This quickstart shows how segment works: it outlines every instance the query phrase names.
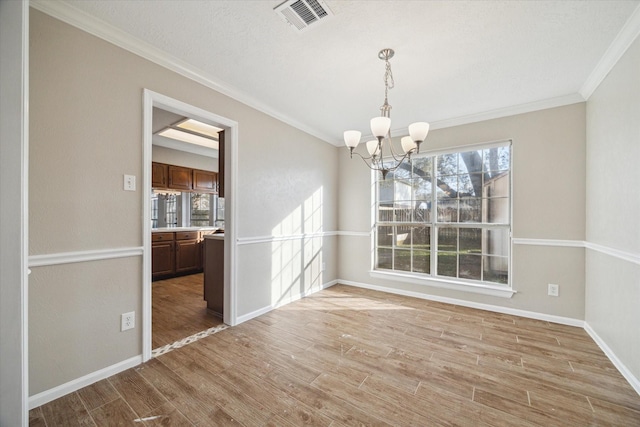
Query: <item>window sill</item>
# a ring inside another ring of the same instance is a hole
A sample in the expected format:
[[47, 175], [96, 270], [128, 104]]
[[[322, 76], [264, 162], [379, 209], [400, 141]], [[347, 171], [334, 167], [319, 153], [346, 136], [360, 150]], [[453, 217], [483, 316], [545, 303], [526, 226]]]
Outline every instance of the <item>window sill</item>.
[[376, 278], [389, 280], [393, 280], [401, 282], [446, 289], [499, 297], [506, 298], [510, 298], [518, 292], [507, 286], [491, 285], [483, 285], [464, 282], [460, 281], [429, 277], [428, 278], [408, 273], [391, 272], [372, 270], [370, 276]]

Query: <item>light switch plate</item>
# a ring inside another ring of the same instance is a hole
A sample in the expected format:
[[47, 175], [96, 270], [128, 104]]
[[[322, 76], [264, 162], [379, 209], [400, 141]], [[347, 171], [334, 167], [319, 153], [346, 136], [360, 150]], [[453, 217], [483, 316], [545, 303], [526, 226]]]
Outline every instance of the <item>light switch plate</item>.
[[136, 189], [136, 177], [133, 175], [124, 175], [124, 190], [127, 191], [135, 191]]

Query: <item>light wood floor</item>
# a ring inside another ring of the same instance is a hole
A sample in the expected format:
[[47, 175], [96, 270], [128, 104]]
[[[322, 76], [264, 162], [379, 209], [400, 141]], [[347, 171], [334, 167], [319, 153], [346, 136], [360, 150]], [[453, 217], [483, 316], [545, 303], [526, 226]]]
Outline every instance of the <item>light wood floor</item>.
[[338, 285], [171, 352], [31, 411], [31, 426], [55, 425], [288, 426], [312, 425], [337, 427], [353, 425], [396, 426], [640, 426], [640, 398], [583, 329]]
[[203, 298], [203, 273], [185, 276], [152, 282], [152, 345], [153, 349], [172, 343], [199, 332], [222, 324], [222, 320], [207, 312], [206, 303]]

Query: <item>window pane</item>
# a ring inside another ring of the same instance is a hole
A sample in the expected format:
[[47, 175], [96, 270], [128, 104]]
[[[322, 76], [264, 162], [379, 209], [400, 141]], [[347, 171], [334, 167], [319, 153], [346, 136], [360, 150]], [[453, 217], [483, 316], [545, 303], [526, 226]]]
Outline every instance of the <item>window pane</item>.
[[488, 229], [484, 231], [483, 247], [482, 250], [483, 254], [504, 256], [505, 258], [509, 253], [509, 232], [505, 229]]
[[437, 167], [437, 172], [438, 176], [452, 175], [454, 176], [458, 174], [458, 156], [455, 154], [446, 154], [436, 157], [438, 158]]
[[413, 271], [419, 273], [430, 274], [430, 251], [424, 250], [414, 249], [413, 254]]
[[482, 242], [481, 238], [482, 234], [482, 230], [479, 228], [462, 228], [459, 232], [459, 249], [460, 253], [471, 254], [482, 254]]
[[495, 256], [483, 256], [483, 277], [484, 281], [504, 284], [508, 283], [508, 258]]
[[483, 215], [482, 222], [486, 223], [503, 224], [509, 224], [509, 198], [492, 198], [490, 199], [483, 199]]
[[377, 241], [378, 239], [378, 246], [384, 246], [391, 247], [393, 240], [393, 226], [378, 226]]
[[423, 178], [414, 178], [412, 182], [413, 191], [414, 197], [413, 195], [414, 200], [421, 200], [430, 201], [431, 197], [432, 189], [431, 182]]
[[454, 252], [457, 251], [458, 229], [451, 227], [442, 227], [438, 229], [438, 251], [450, 251]]
[[210, 194], [190, 193], [191, 205], [191, 210], [190, 214], [191, 222], [191, 226], [208, 226], [213, 225], [212, 211], [212, 195]]
[[396, 231], [396, 247], [411, 247], [411, 226], [397, 226]]
[[437, 205], [438, 216], [437, 219], [438, 222], [457, 222], [458, 220], [457, 214], [458, 214], [458, 199], [441, 199], [443, 200], [438, 200]]
[[458, 175], [453, 175], [451, 176], [438, 176], [437, 183], [437, 195], [438, 199], [443, 198], [456, 198], [458, 193]]
[[454, 252], [437, 252], [437, 274], [442, 276], [457, 277], [457, 254]]
[[483, 162], [483, 154], [482, 149], [478, 151], [471, 151], [459, 153], [459, 157], [458, 159], [459, 165], [458, 169], [459, 173], [464, 174], [479, 172], [482, 172]]
[[393, 189], [393, 180], [388, 178], [386, 180], [378, 182], [378, 199], [381, 204], [383, 204], [386, 202], [392, 202], [394, 194]]
[[394, 270], [407, 271], [411, 271], [411, 250], [398, 249], [394, 251]]
[[432, 162], [432, 157], [419, 157], [412, 160], [413, 166], [413, 170], [414, 178], [417, 177], [421, 178], [424, 180], [430, 180], [431, 176]]
[[468, 279], [477, 280], [481, 280], [481, 274], [482, 268], [481, 266], [482, 256], [478, 255], [466, 255], [460, 254], [459, 259], [459, 277]]
[[378, 209], [378, 221], [385, 222], [389, 222], [393, 221], [393, 203], [380, 203]]
[[377, 259], [376, 268], [387, 269], [392, 269], [392, 250], [385, 248], [379, 248], [377, 251]]
[[415, 249], [423, 249], [430, 250], [430, 240], [431, 228], [425, 226], [423, 227], [413, 227], [413, 239], [412, 244]]
[[459, 200], [459, 204], [460, 218], [459, 217], [460, 222], [482, 222], [482, 199], [478, 198], [467, 198]]
[[510, 149], [509, 145], [504, 147], [499, 147], [487, 149], [484, 150], [484, 171], [502, 171], [509, 170], [510, 162]]
[[508, 172], [499, 172], [486, 175], [483, 190], [483, 197], [509, 197], [509, 192], [510, 183], [509, 176], [510, 176]]
[[413, 219], [412, 214], [413, 212], [412, 207], [412, 203], [409, 199], [395, 202], [395, 215], [393, 220], [397, 222], [411, 222]]

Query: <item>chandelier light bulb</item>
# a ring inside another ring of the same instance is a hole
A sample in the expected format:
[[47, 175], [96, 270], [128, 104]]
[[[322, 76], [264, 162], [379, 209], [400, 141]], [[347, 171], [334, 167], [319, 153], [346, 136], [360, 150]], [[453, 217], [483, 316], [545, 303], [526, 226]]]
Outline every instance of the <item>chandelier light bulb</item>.
[[410, 136], [406, 136], [402, 138], [401, 139], [401, 145], [404, 152], [405, 153], [409, 153], [417, 148], [417, 144]]
[[345, 131], [344, 133], [344, 137], [345, 145], [350, 148], [356, 148], [360, 141], [361, 136], [361, 132], [359, 131], [351, 130], [349, 131]]
[[366, 143], [366, 145], [367, 149], [370, 155], [370, 156], [375, 157], [379, 156], [381, 151], [377, 140], [371, 140]]
[[409, 133], [414, 142], [421, 142], [425, 140], [428, 133], [430, 127], [429, 123], [423, 122], [417, 122], [409, 125]]
[[379, 116], [381, 117], [376, 117], [371, 119], [370, 123], [371, 129], [373, 135], [378, 138], [382, 138], [386, 136], [389, 132], [391, 124], [391, 119], [388, 117]]

